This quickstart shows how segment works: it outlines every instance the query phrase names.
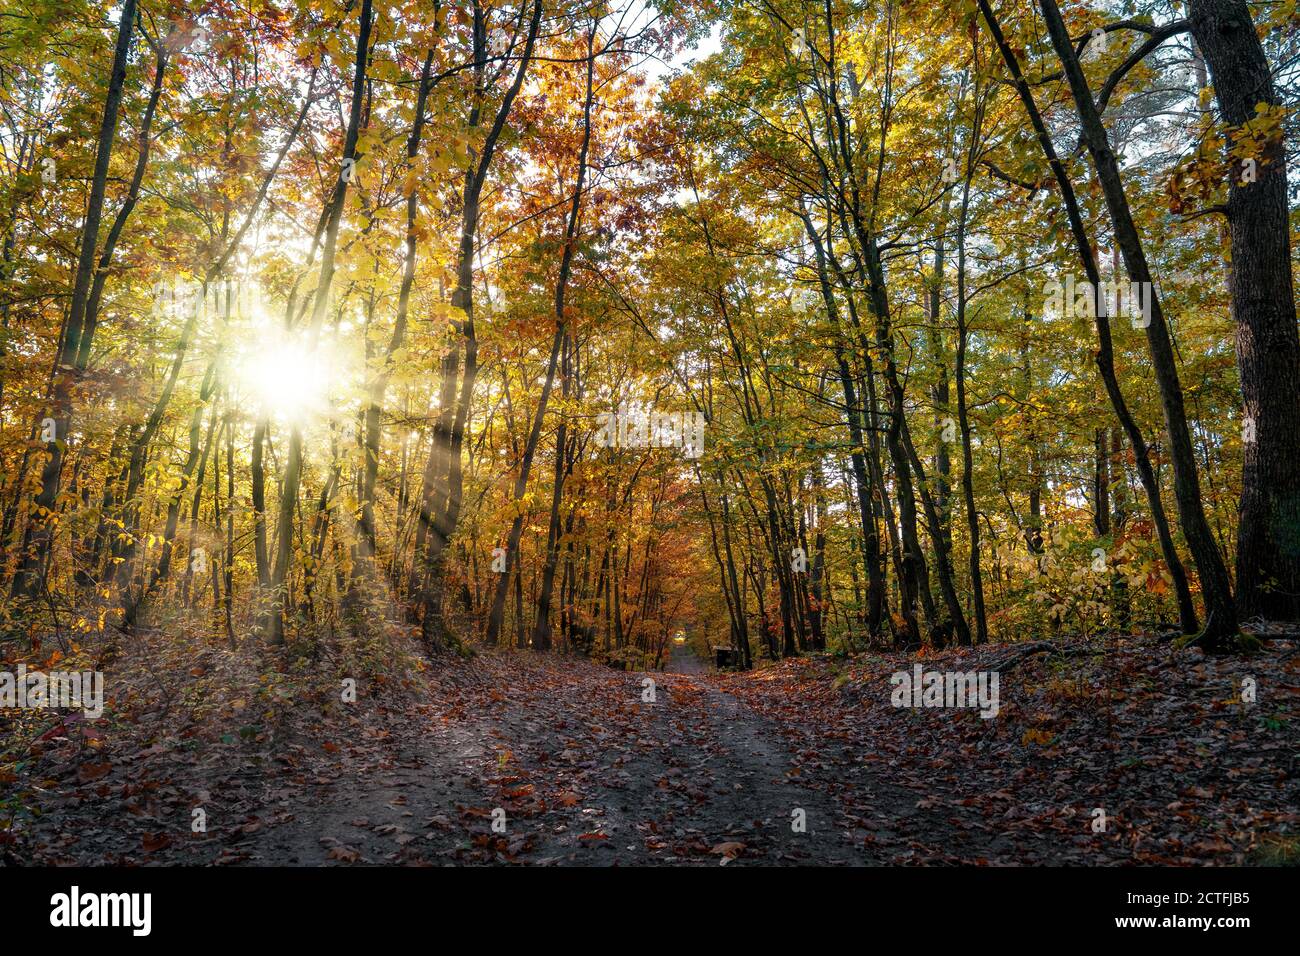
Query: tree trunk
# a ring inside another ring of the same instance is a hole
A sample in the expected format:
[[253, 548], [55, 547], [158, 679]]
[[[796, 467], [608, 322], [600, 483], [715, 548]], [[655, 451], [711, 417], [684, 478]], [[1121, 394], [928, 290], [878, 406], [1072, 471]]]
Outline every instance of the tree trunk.
[[[73, 387], [86, 366], [78, 364], [86, 331], [86, 315], [93, 278], [99, 231], [136, 14], [136, 0], [122, 0], [113, 62], [98, 139], [90, 192], [80, 240], [78, 263], [70, 298], [69, 315], [58, 352], [50, 413], [54, 426], [54, 438], [46, 443], [46, 459], [41, 474], [41, 483], [25, 533], [18, 570], [12, 584], [13, 597], [34, 598], [42, 591], [52, 547], [60, 476], [68, 442], [73, 408]], [[38, 423], [37, 432], [45, 430]]]
[[[364, 413], [364, 459], [360, 496], [361, 512], [359, 522], [358, 560], [354, 561], [352, 577], [354, 583], [376, 554], [376, 529], [374, 507], [382, 433], [382, 407], [392, 371], [393, 357], [403, 344], [408, 320], [411, 289], [414, 283], [417, 245], [416, 226], [419, 203], [419, 186], [413, 180], [409, 185], [406, 207], [406, 230], [403, 272], [392, 334], [382, 359], [382, 363], [368, 391], [368, 401]], [[410, 172], [414, 172], [422, 137], [433, 56], [431, 49], [426, 55], [420, 75], [411, 130], [407, 144], [407, 159]]]
[[[559, 558], [560, 514], [564, 484], [568, 469], [569, 439], [566, 419], [561, 418], [556, 434], [556, 456], [546, 550], [537, 605], [537, 619], [532, 641], [535, 648], [547, 651], [551, 645], [550, 609], [554, 580]], [[579, 154], [575, 188], [564, 236], [564, 243], [555, 298], [556, 321], [563, 326], [565, 301], [575, 247], [591, 137], [591, 116], [593, 97], [595, 23], [588, 37], [582, 141]], [[566, 334], [562, 342], [561, 396], [566, 403], [570, 392], [570, 340]]]
[[[1185, 570], [1175, 547], [1146, 442], [1121, 392], [1114, 366], [1109, 320], [1102, 309], [1094, 308], [1098, 342], [1095, 360], [1112, 406], [1132, 446], [1135, 460], [1164, 557], [1172, 579], [1183, 633], [1195, 633], [1198, 625]], [[1012, 78], [1058, 186], [1082, 267], [1094, 290], [1099, 289], [1101, 280], [1071, 182], [1057, 154], [1015, 53], [1005, 38], [987, 0], [976, 0]], [[1040, 546], [1042, 536], [1036, 536]]]
[[[971, 177], [974, 168], [982, 122], [982, 106], [979, 101], [979, 86], [975, 90], [977, 117], [972, 130], [970, 147], [967, 152], [966, 174], [964, 179], [957, 234], [958, 253], [957, 276], [957, 326], [958, 340], [955, 367], [957, 409], [962, 448], [963, 464], [962, 485], [969, 542], [968, 566], [970, 577], [976, 628], [974, 639], [976, 643], [988, 643], [987, 623], [980, 557], [980, 529], [974, 494], [974, 471], [972, 447], [972, 431], [969, 419], [966, 385], [966, 370], [969, 339], [966, 305], [966, 251], [965, 242], [969, 209]], [[968, 629], [959, 621], [957, 630], [959, 642], [968, 645], [971, 636]]]
[[1048, 30], [1070, 85], [1085, 140], [1105, 198], [1115, 234], [1130, 279], [1140, 285], [1150, 302], [1150, 319], [1145, 331], [1161, 398], [1174, 473], [1174, 488], [1182, 527], [1198, 571], [1208, 619], [1198, 639], [1206, 651], [1214, 651], [1237, 633], [1237, 613], [1227, 571], [1203, 510], [1199, 480], [1172, 343], [1136, 225], [1132, 218], [1115, 156], [1055, 0], [1039, 0]]
[[[1300, 620], [1300, 457], [1293, 448], [1300, 431], [1300, 348], [1292, 277], [1285, 149], [1280, 129], [1248, 167], [1241, 161], [1232, 162], [1227, 212], [1231, 241], [1229, 276], [1231, 311], [1236, 327], [1236, 350], [1244, 403], [1244, 455], [1237, 558], [1237, 599], [1241, 615], [1286, 620]], [[1231, 127], [1243, 127], [1255, 118], [1259, 105], [1279, 106], [1271, 72], [1245, 0], [1189, 0], [1191, 31], [1208, 65], [1222, 119]]]
[[[318, 285], [314, 292], [308, 349], [314, 349], [328, 304], [334, 275], [337, 240], [345, 204], [351, 169], [356, 160], [356, 146], [359, 135], [372, 23], [372, 0], [362, 0], [360, 13], [350, 108], [342, 154], [341, 167], [328, 208]], [[271, 604], [265, 636], [270, 644], [281, 644], [284, 640], [283, 614], [286, 598], [285, 590], [292, 550], [293, 519], [297, 508], [303, 461], [303, 441], [301, 428], [295, 424], [291, 429], [288, 453], [283, 477], [277, 524], [276, 552], [270, 578]]]
[[[542, 0], [534, 0], [528, 32], [517, 72], [500, 105], [485, 140], [482, 152], [466, 171], [456, 274], [457, 284], [450, 303], [465, 317], [452, 323], [464, 341], [464, 367], [461, 373], [460, 342], [453, 344], [441, 361], [440, 414], [435, 422], [420, 516], [426, 539], [421, 578], [422, 638], [427, 648], [436, 646], [435, 633], [442, 625], [440, 568], [444, 551], [459, 522], [463, 487], [462, 447], [472, 403], [477, 372], [477, 340], [474, 323], [473, 286], [475, 239], [478, 229], [480, 197], [492, 159], [531, 60], [542, 17]], [[477, 126], [481, 106], [483, 75], [486, 53], [486, 17], [480, 1], [473, 4], [473, 29], [475, 61], [475, 100], [469, 126]]]

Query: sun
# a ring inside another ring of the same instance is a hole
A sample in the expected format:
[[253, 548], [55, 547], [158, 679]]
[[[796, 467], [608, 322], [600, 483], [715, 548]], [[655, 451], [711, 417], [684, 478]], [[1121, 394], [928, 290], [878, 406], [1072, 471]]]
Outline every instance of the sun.
[[274, 334], [259, 336], [257, 340], [245, 343], [236, 362], [236, 376], [244, 393], [252, 398], [261, 413], [292, 424], [302, 425], [329, 415], [330, 396], [338, 374], [337, 364], [330, 348], [324, 343], [317, 343], [314, 348], [303, 336]]

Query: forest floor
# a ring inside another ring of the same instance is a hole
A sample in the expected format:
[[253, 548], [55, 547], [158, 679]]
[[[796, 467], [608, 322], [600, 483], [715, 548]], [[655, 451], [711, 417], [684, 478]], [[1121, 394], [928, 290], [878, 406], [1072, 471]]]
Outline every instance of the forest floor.
[[[890, 673], [910, 669], [916, 658], [889, 654], [793, 659], [749, 673], [631, 673], [555, 656], [502, 652], [436, 661], [404, 680], [359, 681], [356, 703], [334, 704], [322, 689], [252, 717], [261, 703], [181, 687], [120, 701], [99, 721], [48, 719], [23, 756], [0, 771], [0, 855], [8, 864], [656, 864], [1215, 864], [1295, 861], [1300, 833], [1300, 645], [1276, 639], [1253, 657], [1215, 659], [1144, 636], [956, 649], [920, 658], [926, 670], [1000, 670], [1000, 713], [987, 721], [975, 711], [892, 707]], [[213, 650], [189, 680], [227, 687], [233, 653]], [[1256, 703], [1239, 702], [1246, 677], [1256, 682]]]

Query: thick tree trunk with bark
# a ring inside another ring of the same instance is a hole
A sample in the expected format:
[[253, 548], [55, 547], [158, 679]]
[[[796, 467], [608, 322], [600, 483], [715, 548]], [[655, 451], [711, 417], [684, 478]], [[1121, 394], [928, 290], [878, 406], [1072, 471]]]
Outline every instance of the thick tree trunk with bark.
[[[1241, 615], [1290, 620], [1300, 619], [1300, 458], [1295, 447], [1300, 435], [1300, 349], [1291, 262], [1286, 156], [1280, 128], [1259, 155], [1231, 162], [1227, 208], [1231, 245], [1229, 276], [1232, 315], [1236, 325], [1236, 350], [1244, 403], [1243, 432], [1244, 455], [1237, 557], [1237, 598]], [[1265, 55], [1245, 0], [1189, 0], [1191, 31], [1208, 65], [1223, 122], [1236, 129], [1249, 124], [1261, 106], [1277, 107], [1280, 102]]]

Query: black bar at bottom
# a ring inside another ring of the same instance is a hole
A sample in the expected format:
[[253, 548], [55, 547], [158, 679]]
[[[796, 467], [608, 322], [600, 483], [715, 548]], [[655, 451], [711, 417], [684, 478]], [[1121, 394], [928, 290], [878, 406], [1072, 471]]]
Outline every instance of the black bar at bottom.
[[[728, 914], [713, 926], [733, 941], [772, 932], [774, 919], [801, 933], [842, 932], [850, 923], [858, 934], [891, 929], [974, 942], [983, 934], [1046, 930], [1059, 940], [1185, 938], [1193, 934], [1228, 945], [1252, 933], [1294, 930], [1297, 922], [1288, 872], [1274, 869], [902, 868], [789, 872], [753, 867], [601, 872], [576, 869], [559, 875], [526, 868], [502, 871], [443, 868], [338, 868], [316, 869], [0, 869], [0, 894], [28, 946], [33, 936], [136, 945], [199, 943], [207, 948], [283, 937], [294, 942], [369, 943], [406, 925], [410, 931], [469, 929], [493, 937], [588, 939], [607, 929], [618, 940], [639, 923], [650, 933], [688, 933], [707, 929], [708, 913]], [[676, 928], [665, 914], [679, 907], [697, 915]], [[117, 926], [79, 925], [117, 920]]]

